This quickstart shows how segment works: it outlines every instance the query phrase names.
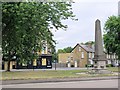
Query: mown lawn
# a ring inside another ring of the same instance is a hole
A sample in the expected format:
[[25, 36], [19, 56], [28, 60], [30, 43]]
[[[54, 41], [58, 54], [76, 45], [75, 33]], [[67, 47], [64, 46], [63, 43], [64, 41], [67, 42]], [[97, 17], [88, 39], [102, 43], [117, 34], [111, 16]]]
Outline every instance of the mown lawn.
[[107, 69], [113, 72], [119, 72], [120, 71], [120, 67], [108, 67]]
[[17, 79], [45, 79], [54, 78], [58, 78], [73, 77], [79, 77], [83, 75], [78, 75], [75, 73], [86, 72], [88, 71], [86, 70], [65, 70], [67, 71], [63, 70], [55, 70], [57, 71], [53, 70], [47, 70], [45, 71], [24, 71], [10, 72], [3, 72], [2, 75], [2, 80]]
[[[77, 78], [80, 77], [78, 78], [85, 77], [94, 77], [99, 76], [97, 77], [108, 76], [112, 76], [109, 74], [97, 75], [93, 74], [89, 75], [91, 74], [86, 74], [84, 73], [89, 71], [87, 70], [55, 70], [57, 71], [53, 70], [40, 70], [36, 71], [18, 71], [14, 72], [16, 71], [12, 72], [2, 72], [2, 78], [0, 79], [5, 80], [9, 80], [22, 79], [20, 80], [27, 79], [44, 79], [59, 78]], [[108, 68], [108, 70], [118, 72], [118, 68]], [[75, 74], [77, 73], [83, 73], [81, 74]]]

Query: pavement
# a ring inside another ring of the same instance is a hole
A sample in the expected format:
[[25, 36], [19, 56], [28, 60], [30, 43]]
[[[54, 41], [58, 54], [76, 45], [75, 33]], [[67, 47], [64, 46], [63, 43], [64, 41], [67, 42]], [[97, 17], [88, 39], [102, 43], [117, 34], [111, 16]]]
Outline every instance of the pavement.
[[[37, 71], [42, 71], [51, 70], [55, 70], [55, 67], [51, 68], [53, 69], [13, 69], [10, 71], [16, 71], [14, 72], [21, 71], [34, 71], [32, 70]], [[69, 67], [71, 68], [65, 67], [58, 67], [60, 68], [56, 68], [56, 70], [82, 70], [89, 69], [87, 68], [79, 68], [71, 67], [73, 68]], [[5, 72], [5, 70], [0, 70], [0, 72]], [[93, 68], [89, 68], [91, 70]]]
[[2, 81], [2, 85], [16, 84], [21, 84], [34, 83], [44, 83], [57, 82], [65, 82], [78, 81], [86, 81], [99, 80], [109, 80], [116, 79], [120, 79], [120, 77], [116, 76], [111, 76], [107, 77], [93, 77], [79, 78], [63, 78], [49, 79], [45, 79], [31, 80], [8, 80]]

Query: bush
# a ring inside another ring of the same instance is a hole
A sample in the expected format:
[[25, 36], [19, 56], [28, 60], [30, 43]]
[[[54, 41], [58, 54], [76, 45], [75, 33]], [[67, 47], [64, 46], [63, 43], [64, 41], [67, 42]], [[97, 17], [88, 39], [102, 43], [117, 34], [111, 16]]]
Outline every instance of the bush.
[[99, 66], [103, 69], [105, 67], [103, 66]]
[[106, 67], [113, 67], [113, 65], [111, 64], [107, 64]]
[[95, 65], [91, 64], [86, 64], [85, 67], [93, 67]]

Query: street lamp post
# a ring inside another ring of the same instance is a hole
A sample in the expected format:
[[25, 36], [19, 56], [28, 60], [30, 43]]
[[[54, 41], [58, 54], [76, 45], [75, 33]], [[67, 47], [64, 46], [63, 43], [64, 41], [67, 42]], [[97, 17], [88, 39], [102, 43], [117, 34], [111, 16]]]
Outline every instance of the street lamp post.
[[55, 64], [55, 71], [56, 69], [56, 60], [54, 60]]

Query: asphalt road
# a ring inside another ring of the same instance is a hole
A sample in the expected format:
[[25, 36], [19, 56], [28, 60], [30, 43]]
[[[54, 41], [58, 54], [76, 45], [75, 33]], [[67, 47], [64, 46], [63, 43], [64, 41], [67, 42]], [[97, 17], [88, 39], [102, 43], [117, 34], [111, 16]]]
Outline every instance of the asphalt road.
[[2, 88], [118, 88], [118, 79], [113, 79], [111, 80], [99, 80], [85, 81], [80, 81], [66, 82], [58, 82], [44, 83], [35, 83], [21, 84], [16, 84], [6, 85], [2, 85]]

